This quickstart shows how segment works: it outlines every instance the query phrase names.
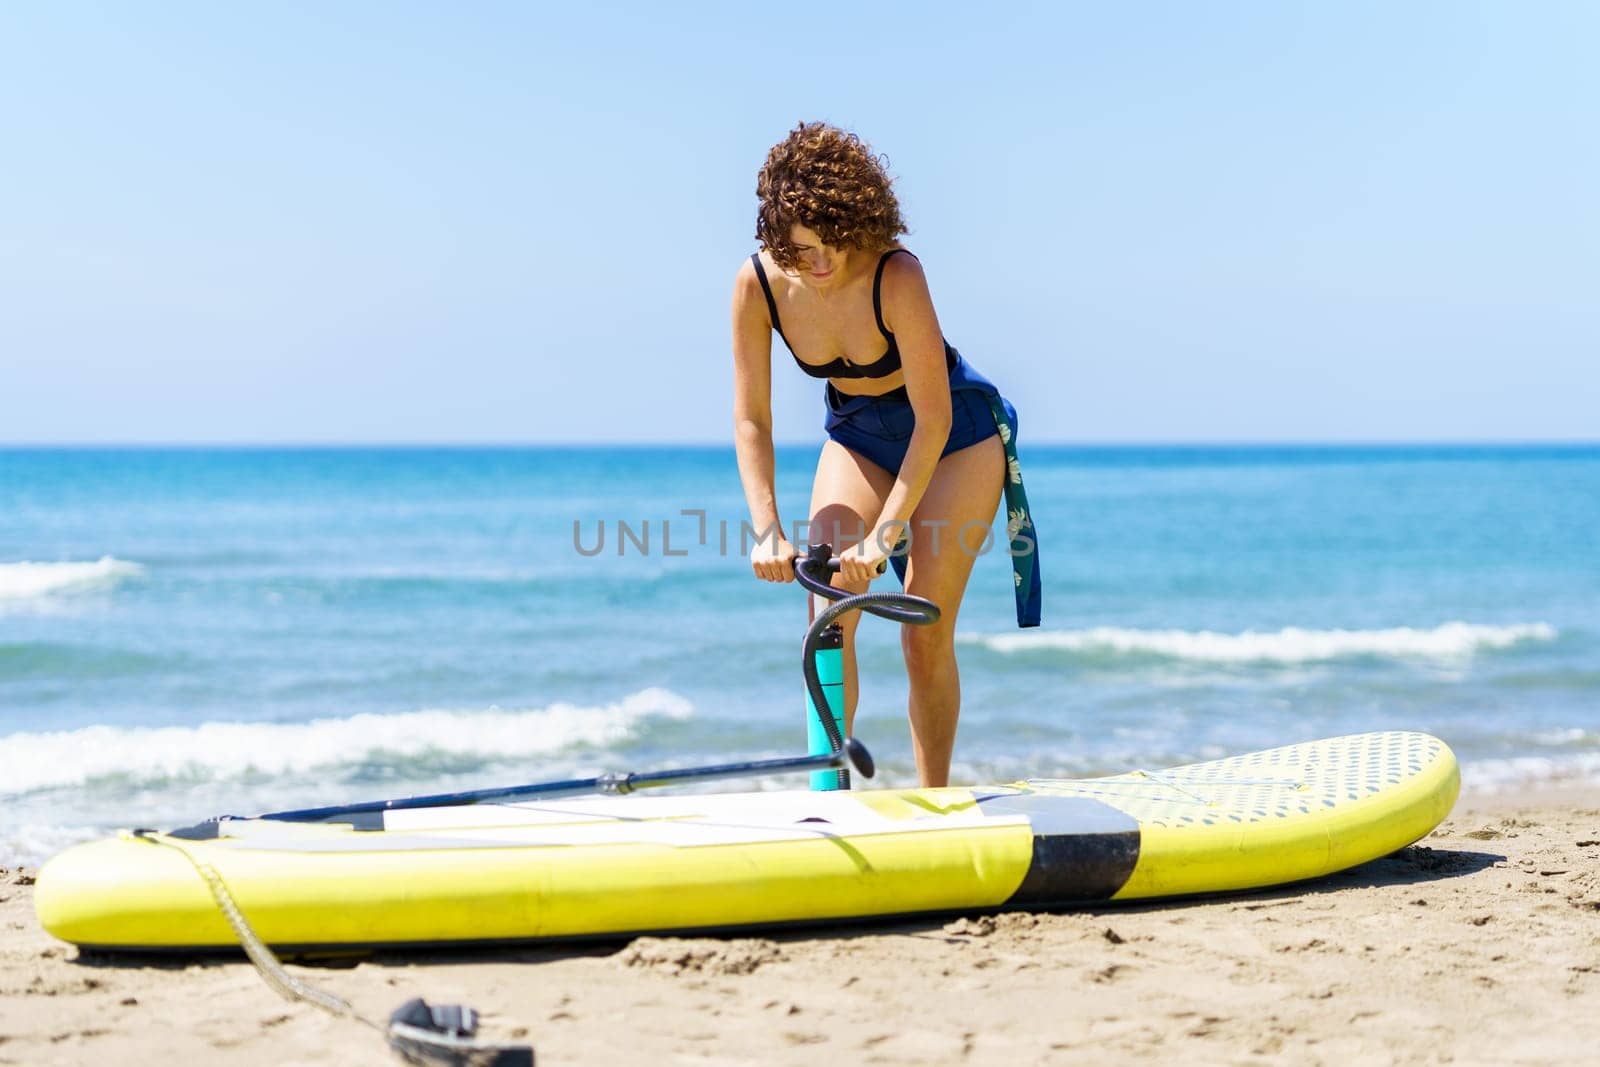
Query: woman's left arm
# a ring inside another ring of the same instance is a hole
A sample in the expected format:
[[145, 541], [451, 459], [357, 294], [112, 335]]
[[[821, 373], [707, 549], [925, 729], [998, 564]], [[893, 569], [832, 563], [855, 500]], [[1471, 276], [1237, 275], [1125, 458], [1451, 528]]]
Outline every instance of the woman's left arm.
[[949, 437], [951, 425], [951, 398], [943, 337], [920, 261], [911, 255], [893, 256], [885, 266], [880, 294], [884, 323], [898, 343], [907, 394], [915, 416], [914, 428], [896, 478], [873, 528], [877, 535], [868, 537], [852, 555], [861, 559], [863, 571], [875, 571], [879, 560], [887, 556], [902, 536], [910, 536], [911, 519], [928, 486]]

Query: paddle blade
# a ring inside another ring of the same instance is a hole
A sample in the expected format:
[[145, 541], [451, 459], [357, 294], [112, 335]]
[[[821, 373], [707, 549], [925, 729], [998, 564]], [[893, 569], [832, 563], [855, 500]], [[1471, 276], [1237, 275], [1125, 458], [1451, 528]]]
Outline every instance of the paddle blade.
[[854, 737], [846, 738], [844, 749], [854, 770], [867, 780], [875, 775], [875, 764], [871, 755], [866, 746]]

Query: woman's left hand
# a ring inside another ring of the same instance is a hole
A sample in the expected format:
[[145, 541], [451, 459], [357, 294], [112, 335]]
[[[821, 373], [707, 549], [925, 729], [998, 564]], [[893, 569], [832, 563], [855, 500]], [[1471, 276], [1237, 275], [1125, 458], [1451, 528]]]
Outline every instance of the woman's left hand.
[[865, 584], [885, 571], [887, 555], [873, 540], [869, 539], [840, 553], [839, 558], [840, 567], [839, 572], [841, 578], [847, 582]]

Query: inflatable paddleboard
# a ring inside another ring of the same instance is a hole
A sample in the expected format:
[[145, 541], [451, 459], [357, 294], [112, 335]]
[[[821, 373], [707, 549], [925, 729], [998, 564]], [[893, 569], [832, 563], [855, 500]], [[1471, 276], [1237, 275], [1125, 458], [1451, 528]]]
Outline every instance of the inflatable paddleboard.
[[201, 871], [213, 870], [261, 939], [281, 949], [475, 943], [730, 929], [960, 911], [1032, 909], [1258, 888], [1318, 877], [1380, 857], [1429, 834], [1449, 812], [1460, 788], [1457, 761], [1443, 741], [1415, 732], [1379, 732], [1310, 742], [1192, 765], [1083, 780], [1030, 780], [993, 787], [589, 798], [389, 811], [331, 824], [233, 818], [167, 834], [134, 831], [64, 850], [41, 869], [34, 895], [38, 917], [49, 933], [82, 946], [116, 949], [214, 949], [238, 945]]

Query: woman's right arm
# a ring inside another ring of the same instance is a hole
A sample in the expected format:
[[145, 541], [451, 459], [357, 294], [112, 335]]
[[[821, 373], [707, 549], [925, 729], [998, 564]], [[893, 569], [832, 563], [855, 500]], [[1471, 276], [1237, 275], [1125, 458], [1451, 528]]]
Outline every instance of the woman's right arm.
[[758, 538], [750, 557], [755, 575], [770, 581], [792, 581], [795, 550], [783, 534], [776, 499], [771, 407], [771, 321], [752, 261], [746, 259], [736, 277], [732, 303], [732, 340], [734, 371], [734, 425], [737, 462], [751, 520]]

